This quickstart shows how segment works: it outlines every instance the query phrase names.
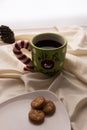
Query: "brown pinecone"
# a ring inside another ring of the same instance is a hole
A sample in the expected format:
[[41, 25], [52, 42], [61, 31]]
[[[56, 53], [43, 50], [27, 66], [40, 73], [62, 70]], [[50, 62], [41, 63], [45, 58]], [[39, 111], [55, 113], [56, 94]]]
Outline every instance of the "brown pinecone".
[[1, 25], [0, 28], [0, 30], [1, 40], [6, 43], [14, 43], [15, 41], [14, 33], [13, 32], [8, 26]]

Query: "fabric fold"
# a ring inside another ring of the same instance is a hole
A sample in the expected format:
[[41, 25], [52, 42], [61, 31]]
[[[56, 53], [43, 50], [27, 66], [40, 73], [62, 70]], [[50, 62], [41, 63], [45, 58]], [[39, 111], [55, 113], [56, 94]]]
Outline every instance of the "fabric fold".
[[[13, 49], [14, 43], [10, 45], [5, 44], [0, 41], [0, 103], [1, 103], [13, 97], [17, 96], [21, 94], [27, 93], [38, 90], [44, 90], [42, 89], [48, 90], [56, 94], [56, 95], [61, 102], [63, 102], [64, 106], [65, 107], [70, 119], [72, 130], [86, 130], [87, 128], [87, 77], [87, 33], [85, 29], [81, 27], [75, 26], [63, 26], [59, 27], [55, 27], [50, 29], [45, 30], [41, 29], [37, 31], [23, 30], [16, 33], [16, 40], [25, 39], [30, 40], [34, 34], [38, 33], [47, 32], [54, 32], [64, 35], [68, 42], [67, 48], [67, 52], [62, 71], [60, 74], [57, 74], [52, 77], [48, 77], [48, 76], [38, 72], [32, 73], [33, 72], [24, 71], [23, 69], [25, 65], [18, 60], [13, 53]], [[27, 51], [25, 51], [26, 55], [31, 56], [31, 54]]]

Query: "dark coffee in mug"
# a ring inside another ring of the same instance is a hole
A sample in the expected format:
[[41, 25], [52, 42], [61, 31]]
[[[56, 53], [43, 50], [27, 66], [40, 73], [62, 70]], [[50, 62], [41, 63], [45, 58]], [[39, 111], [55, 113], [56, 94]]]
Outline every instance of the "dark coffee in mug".
[[57, 48], [62, 46], [62, 44], [55, 40], [42, 40], [35, 43], [36, 48], [37, 47], [45, 49], [50, 49]]

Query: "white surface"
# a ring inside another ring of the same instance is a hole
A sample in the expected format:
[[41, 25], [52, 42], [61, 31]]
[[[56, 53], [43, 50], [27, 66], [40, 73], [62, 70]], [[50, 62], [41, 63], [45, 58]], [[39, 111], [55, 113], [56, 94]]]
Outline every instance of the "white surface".
[[58, 25], [87, 25], [87, 0], [42, 0], [22, 0], [0, 0], [0, 24], [6, 24], [14, 28], [18, 28], [37, 27], [57, 26]]
[[[70, 124], [69, 120], [68, 115], [64, 107], [61, 102], [57, 99], [57, 97], [50, 92], [48, 91], [39, 91], [35, 92], [23, 95], [20, 96], [7, 101], [7, 102], [1, 104], [0, 107], [0, 129], [3, 130], [30, 130], [28, 129], [33, 130], [54, 130], [52, 129], [56, 130], [60, 129], [61, 130], [70, 130]], [[35, 125], [31, 123], [30, 122], [28, 119], [28, 112], [29, 112], [31, 108], [30, 104], [33, 99], [38, 96], [41, 95], [45, 97], [46, 99], [50, 99], [51, 100], [55, 103], [56, 107], [56, 111], [55, 111], [54, 115], [53, 115], [49, 117], [45, 117], [45, 122], [44, 120], [43, 124], [39, 125]]]

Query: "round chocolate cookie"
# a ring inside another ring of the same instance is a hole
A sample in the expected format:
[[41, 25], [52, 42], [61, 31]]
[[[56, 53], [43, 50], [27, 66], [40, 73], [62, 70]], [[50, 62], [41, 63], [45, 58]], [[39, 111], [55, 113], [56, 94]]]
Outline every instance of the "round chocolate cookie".
[[40, 109], [45, 105], [45, 101], [46, 102], [44, 97], [43, 96], [39, 96], [35, 98], [31, 103], [32, 108], [36, 109]]
[[43, 111], [39, 110], [32, 110], [28, 113], [30, 114], [28, 115], [31, 122], [35, 124], [40, 124], [44, 121], [45, 115]]
[[43, 108], [43, 112], [47, 115], [52, 115], [55, 111], [56, 108], [54, 103], [52, 102], [54, 101], [49, 100], [47, 101], [46, 102], [46, 103]]

